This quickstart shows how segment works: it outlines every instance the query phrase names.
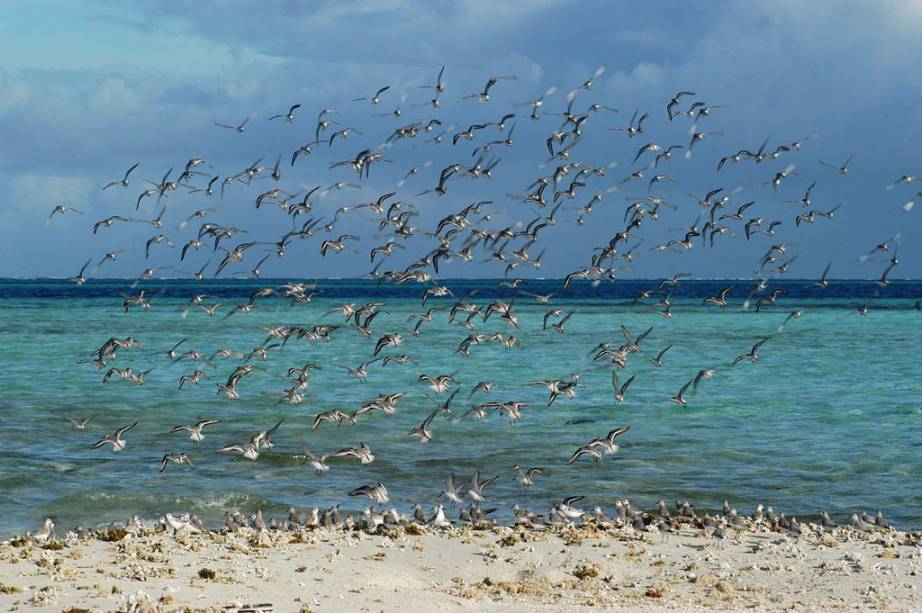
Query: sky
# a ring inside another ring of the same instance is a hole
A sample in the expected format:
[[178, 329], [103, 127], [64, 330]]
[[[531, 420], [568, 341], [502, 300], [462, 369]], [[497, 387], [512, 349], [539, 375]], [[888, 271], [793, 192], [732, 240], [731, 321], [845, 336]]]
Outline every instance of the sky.
[[[922, 278], [922, 181], [885, 190], [897, 177], [922, 173], [922, 1], [824, 2], [649, 2], [537, 0], [424, 2], [400, 0], [243, 3], [217, 0], [140, 1], [64, 0], [0, 3], [0, 277], [74, 276], [87, 258], [94, 259], [88, 276], [135, 277], [148, 266], [159, 266], [161, 276], [182, 276], [217, 257], [200, 251], [181, 264], [176, 254], [198, 224], [179, 230], [177, 224], [197, 208], [220, 207], [207, 221], [246, 228], [248, 241], [278, 240], [292, 222], [278, 207], [255, 208], [256, 195], [275, 186], [270, 180], [230, 186], [223, 200], [179, 191], [168, 196], [162, 230], [141, 223], [117, 224], [92, 235], [93, 222], [112, 215], [152, 220], [160, 209], [151, 197], [135, 212], [137, 193], [192, 157], [206, 159], [221, 178], [238, 173], [258, 158], [270, 166], [283, 157], [280, 187], [292, 191], [343, 181], [360, 184], [317, 198], [313, 213], [329, 222], [337, 208], [366, 202], [394, 188], [411, 167], [422, 168], [400, 188], [398, 198], [418, 211], [416, 236], [384, 266], [403, 267], [435, 246], [430, 233], [439, 219], [476, 200], [491, 199], [492, 229], [529, 223], [536, 213], [510, 197], [562, 162], [549, 159], [544, 140], [560, 125], [566, 95], [604, 65], [607, 70], [575, 99], [578, 110], [597, 102], [620, 110], [593, 113], [570, 159], [607, 170], [604, 177], [591, 176], [532, 252], [546, 248], [543, 269], [516, 272], [557, 278], [588, 264], [593, 250], [624, 228], [624, 211], [631, 199], [647, 195], [648, 178], [659, 172], [672, 177], [652, 189], [673, 206], [642, 228], [633, 263], [620, 262], [619, 276], [656, 278], [686, 271], [698, 277], [751, 277], [759, 274], [759, 258], [771, 244], [788, 244], [791, 278], [815, 278], [832, 261], [831, 278], [877, 278], [887, 259], [859, 257], [897, 234], [900, 263], [890, 278]], [[491, 179], [453, 179], [445, 196], [415, 195], [436, 184], [439, 170], [455, 161], [470, 165], [474, 146], [506, 137], [494, 128], [461, 145], [423, 143], [432, 133], [381, 150], [389, 159], [361, 181], [346, 168], [330, 169], [329, 162], [352, 158], [360, 149], [379, 146], [399, 126], [438, 117], [449, 136], [476, 122], [495, 121], [509, 110], [517, 112], [514, 148], [495, 147], [487, 159], [502, 159]], [[262, 275], [313, 278], [363, 275], [369, 271], [368, 249], [388, 239], [365, 212], [347, 214], [332, 232], [292, 245], [285, 257], [267, 260]], [[752, 215], [784, 222], [774, 237], [760, 235], [747, 243], [739, 227], [712, 247], [658, 251], [653, 248], [707, 218], [695, 198], [719, 186], [732, 195], [726, 213], [753, 199]], [[645, 163], [631, 164], [638, 147], [648, 142], [688, 145], [691, 119], [668, 121], [664, 105], [681, 89], [717, 108], [695, 126], [716, 133], [697, 144], [690, 160], [679, 153], [639, 182], [620, 182]], [[318, 111], [336, 108], [335, 120], [360, 131], [289, 166], [292, 151], [312, 140]], [[767, 137], [771, 147], [808, 137], [801, 149], [770, 162], [729, 165], [716, 173], [717, 160], [742, 148], [756, 150]], [[794, 227], [804, 189], [815, 180], [811, 206], [823, 210], [842, 204], [834, 219]], [[349, 232], [363, 236], [359, 252], [320, 257], [319, 241]], [[502, 264], [452, 262], [442, 276], [502, 276]], [[416, 86], [431, 83], [444, 64], [447, 89], [440, 109], [425, 106], [432, 92]], [[490, 103], [461, 99], [498, 74], [518, 77], [495, 85]], [[632, 137], [609, 128], [625, 126], [636, 108], [649, 113], [645, 133]], [[511, 105], [536, 99], [552, 85], [559, 90], [546, 98], [540, 121], [528, 120], [529, 109]], [[145, 259], [144, 241], [160, 231], [173, 241]], [[584, 225], [572, 222], [594, 193], [605, 194]], [[129, 187], [100, 188], [140, 161]], [[391, 87], [378, 106], [352, 101], [386, 85]], [[764, 184], [791, 163], [797, 167], [776, 192]], [[855, 154], [846, 177], [820, 165], [818, 159], [838, 164]], [[237, 123], [251, 118], [244, 135], [217, 128], [213, 122]], [[293, 124], [266, 118], [301, 103]], [[244, 274], [262, 255], [256, 252], [227, 273]], [[47, 217], [56, 204], [65, 204], [85, 212]], [[116, 263], [95, 264], [105, 252], [123, 250]], [[375, 117], [400, 105], [402, 116]], [[902, 205], [915, 199], [921, 204], [906, 213]]]

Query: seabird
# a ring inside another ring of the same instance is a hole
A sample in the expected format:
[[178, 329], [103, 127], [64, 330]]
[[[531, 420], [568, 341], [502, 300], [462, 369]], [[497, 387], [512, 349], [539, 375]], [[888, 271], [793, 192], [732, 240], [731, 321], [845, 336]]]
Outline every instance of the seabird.
[[362, 465], [370, 464], [374, 461], [375, 457], [368, 445], [363, 442], [357, 447], [352, 448], [350, 447], [344, 448], [334, 453], [328, 454], [328, 457], [333, 458], [347, 458], [351, 457], [359, 460]]
[[268, 118], [269, 121], [279, 118], [284, 118], [289, 123], [293, 123], [294, 119], [294, 111], [301, 107], [301, 104], [292, 105], [287, 113], [273, 115]]
[[652, 363], [657, 367], [662, 367], [663, 365], [662, 359], [664, 356], [673, 346], [672, 343], [665, 348], [655, 357], [650, 359], [651, 363]]
[[683, 407], [687, 405], [687, 399], [685, 398], [685, 394], [689, 386], [693, 385], [694, 379], [687, 382], [680, 390], [676, 396], [670, 398], [671, 401]]
[[66, 418], [72, 425], [73, 429], [80, 431], [84, 431], [89, 422], [93, 420], [94, 416], [84, 418], [80, 419], [76, 419], [68, 417]]
[[757, 362], [759, 359], [757, 352], [759, 349], [768, 339], [767, 338], [759, 341], [753, 345], [751, 349], [748, 353], [737, 356], [731, 365], [735, 365], [741, 361], [745, 360], [749, 360], [751, 362]]
[[445, 489], [440, 493], [440, 497], [443, 497], [449, 500], [452, 506], [463, 503], [465, 483], [457, 484], [454, 483], [454, 475], [452, 472], [447, 479]]
[[246, 125], [249, 121], [249, 117], [246, 117], [241, 123], [236, 125], [237, 126], [220, 123], [216, 121], [214, 122], [216, 126], [233, 130], [238, 133], [242, 134], [245, 130]]
[[185, 453], [177, 452], [170, 452], [163, 455], [160, 464], [159, 472], [164, 472], [169, 462], [172, 462], [181, 465], [186, 464], [192, 467], [192, 463], [189, 457]]
[[484, 501], [483, 492], [484, 489], [498, 479], [499, 475], [497, 475], [488, 479], [481, 481], [480, 476], [480, 471], [477, 470], [471, 480], [467, 495], [474, 501], [479, 503]]
[[217, 450], [216, 453], [237, 453], [241, 455], [246, 459], [255, 460], [259, 457], [260, 453], [257, 445], [251, 442], [251, 443], [245, 445], [237, 443], [225, 446]]
[[519, 465], [515, 465], [514, 468], [515, 473], [513, 478], [521, 484], [526, 495], [528, 494], [530, 486], [534, 484], [534, 478], [537, 476], [545, 476], [549, 474], [548, 470], [538, 467], [534, 467], [524, 471]]
[[600, 462], [602, 459], [602, 452], [596, 449], [596, 445], [588, 444], [580, 447], [573, 453], [567, 462], [568, 465], [572, 464], [584, 455], [588, 456], [596, 462]]
[[375, 94], [371, 97], [365, 98], [366, 97], [353, 99], [352, 101], [368, 101], [370, 104], [375, 105], [380, 103], [380, 98], [381, 94], [382, 94], [390, 89], [390, 85], [387, 85], [377, 90]]
[[619, 385], [618, 377], [616, 371], [613, 369], [611, 374], [613, 387], [615, 392], [615, 397], [617, 402], [623, 402], [627, 390], [633, 382], [636, 375], [632, 375], [623, 385]]
[[326, 461], [329, 455], [318, 456], [310, 451], [305, 449], [300, 457], [313, 468], [318, 476], [330, 469]]
[[364, 485], [353, 490], [347, 493], [350, 496], [366, 496], [371, 500], [377, 504], [386, 504], [390, 500], [387, 488], [380, 482], [373, 486], [369, 485]]
[[103, 191], [113, 186], [118, 185], [125, 187], [129, 187], [129, 177], [132, 172], [139, 166], [139, 163], [134, 163], [126, 172], [121, 180], [113, 181], [109, 182], [102, 187]]
[[584, 496], [573, 496], [565, 498], [560, 504], [555, 505], [554, 511], [570, 521], [581, 518], [585, 515], [585, 511], [574, 506], [574, 503], [578, 502], [584, 499]]
[[513, 75], [507, 75], [503, 76], [497, 76], [489, 78], [481, 92], [471, 93], [463, 96], [463, 99], [477, 98], [483, 102], [489, 102], [491, 99], [490, 89], [500, 80], [515, 80], [518, 78]]
[[418, 438], [422, 444], [432, 440], [432, 434], [430, 428], [431, 422], [439, 411], [433, 411], [422, 423], [422, 424], [409, 432], [407, 436], [410, 437]]
[[56, 214], [64, 214], [69, 211], [82, 215], [84, 214], [84, 212], [75, 208], [62, 204], [54, 207], [51, 213], [48, 218], [49, 223]]
[[417, 381], [424, 382], [428, 382], [430, 390], [437, 394], [443, 393], [448, 390], [450, 386], [456, 382], [455, 378], [451, 375], [439, 375], [435, 377], [425, 374], [420, 374]]
[[203, 419], [191, 425], [178, 425], [173, 427], [169, 432], [170, 434], [182, 431], [188, 431], [190, 434], [190, 439], [196, 443], [201, 442], [204, 438], [203, 431], [206, 427], [220, 423], [220, 420], [212, 419]]
[[101, 447], [107, 444], [111, 444], [113, 453], [114, 452], [122, 451], [126, 446], [126, 441], [122, 438], [125, 434], [136, 426], [138, 423], [137, 421], [129, 425], [124, 426], [116, 430], [113, 435], [108, 435], [96, 442], [92, 447], [94, 449]]

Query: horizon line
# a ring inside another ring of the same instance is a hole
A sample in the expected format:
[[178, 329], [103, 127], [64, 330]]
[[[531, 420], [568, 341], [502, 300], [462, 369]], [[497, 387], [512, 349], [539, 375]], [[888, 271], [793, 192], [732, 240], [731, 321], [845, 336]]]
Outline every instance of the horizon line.
[[[89, 284], [94, 281], [145, 283], [157, 281], [183, 281], [203, 283], [220, 282], [232, 282], [287, 281], [293, 279], [312, 279], [316, 281], [367, 281], [371, 282], [379, 280], [365, 276], [343, 277], [316, 277], [284, 276], [282, 277], [236, 278], [208, 278], [199, 280], [188, 277], [160, 277], [140, 280], [134, 277], [100, 277], [88, 278], [84, 284]], [[816, 282], [816, 278], [775, 278], [767, 279], [763, 277], [688, 277], [680, 280], [680, 283], [718, 281], [756, 281], [761, 280], [775, 282]], [[431, 280], [435, 282], [475, 281], [492, 282], [512, 281], [514, 279], [499, 277], [445, 277]], [[12, 281], [45, 281], [66, 282], [71, 281], [73, 277], [43, 276], [45, 277], [0, 277], [0, 283]], [[877, 284], [879, 278], [847, 277], [827, 278], [830, 283], [839, 282], [864, 282]], [[661, 276], [659, 277], [627, 277], [615, 279], [612, 284], [622, 281], [660, 281], [671, 277]], [[521, 279], [525, 282], [536, 281], [547, 282], [564, 281], [564, 277], [531, 277]], [[889, 278], [889, 284], [922, 282], [922, 278], [907, 278]], [[579, 279], [572, 282], [583, 284], [589, 280]]]

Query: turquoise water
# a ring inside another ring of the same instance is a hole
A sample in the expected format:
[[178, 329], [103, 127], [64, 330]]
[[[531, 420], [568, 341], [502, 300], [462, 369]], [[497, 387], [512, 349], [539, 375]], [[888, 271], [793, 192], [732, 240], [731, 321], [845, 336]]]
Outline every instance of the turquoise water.
[[[549, 307], [516, 297], [517, 331], [494, 316], [474, 331], [517, 335], [523, 347], [509, 350], [495, 343], [472, 346], [469, 358], [454, 352], [470, 331], [447, 323], [447, 308], [415, 338], [406, 317], [432, 306], [451, 307], [451, 298], [420, 305], [421, 286], [394, 288], [361, 281], [321, 281], [313, 303], [292, 306], [276, 298], [261, 299], [252, 313], [220, 318], [258, 286], [282, 284], [265, 281], [216, 283], [156, 282], [151, 310], [121, 313], [120, 282], [92, 281], [82, 288], [56, 281], [1, 281], [0, 291], [0, 425], [5, 443], [0, 448], [0, 532], [34, 529], [44, 516], [53, 516], [62, 528], [189, 510], [217, 523], [226, 510], [262, 510], [282, 516], [286, 507], [341, 505], [358, 511], [368, 500], [345, 496], [354, 487], [383, 481], [398, 509], [434, 504], [448, 474], [502, 476], [486, 490], [487, 504], [505, 517], [515, 501], [543, 511], [552, 500], [581, 493], [589, 504], [609, 505], [623, 496], [645, 507], [659, 500], [688, 499], [701, 509], [718, 508], [725, 498], [744, 513], [760, 501], [793, 515], [810, 516], [824, 509], [836, 516], [880, 509], [898, 526], [922, 528], [922, 368], [922, 314], [912, 306], [922, 294], [922, 282], [899, 282], [882, 291], [870, 282], [833, 283], [825, 292], [789, 282], [790, 295], [760, 313], [739, 308], [750, 282], [743, 281], [725, 310], [700, 304], [726, 282], [685, 282], [676, 289], [671, 320], [657, 315], [652, 303], [631, 307], [630, 297], [657, 282], [627, 281], [594, 289], [580, 283], [550, 306], [574, 313], [564, 334], [541, 330], [542, 315]], [[342, 323], [341, 315], [322, 315], [338, 303], [385, 302], [368, 339], [348, 325], [334, 332], [330, 344], [292, 340], [241, 383], [238, 402], [215, 396], [215, 383], [223, 381], [240, 360], [172, 364], [161, 353], [186, 336], [182, 349], [210, 354], [222, 347], [248, 352], [266, 339], [265, 325]], [[512, 425], [494, 412], [483, 422], [435, 418], [432, 443], [422, 444], [404, 436], [437, 406], [430, 392], [417, 376], [453, 373], [462, 387], [453, 404], [454, 418], [470, 408], [469, 391], [480, 380], [494, 381], [496, 389], [473, 400], [521, 401], [529, 404], [520, 422]], [[621, 323], [635, 335], [652, 325], [654, 329], [618, 376], [637, 375], [624, 403], [614, 404], [609, 369], [587, 357], [599, 342], [622, 343]], [[102, 371], [79, 362], [111, 336], [140, 338], [143, 349], [121, 352], [112, 365], [150, 371], [142, 387], [120, 381], [102, 385]], [[376, 412], [360, 417], [357, 425], [310, 427], [314, 414], [337, 407], [352, 411], [379, 393], [408, 392], [392, 417]], [[292, 457], [303, 448], [326, 454], [365, 441], [377, 457], [371, 465], [336, 460], [322, 477]], [[355, 366], [371, 357], [377, 337], [401, 331], [404, 343], [383, 353], [408, 353], [413, 360], [402, 365], [371, 364], [365, 385], [335, 365]], [[621, 425], [629, 425], [618, 454], [597, 465], [587, 460], [564, 464], [576, 447]], [[214, 453], [223, 444], [238, 442], [284, 418], [271, 451], [254, 462]], [[286, 370], [310, 362], [321, 364], [301, 405], [278, 404]], [[574, 371], [583, 374], [574, 399], [560, 398], [546, 409], [546, 390], [525, 384], [534, 379], [561, 378]], [[496, 294], [496, 281], [447, 281], [458, 295], [477, 290], [469, 300], [485, 307]], [[719, 375], [703, 382], [684, 409], [667, 400], [701, 368], [716, 368]], [[512, 476], [514, 464], [551, 469], [526, 498]], [[137, 420], [121, 453], [89, 448], [99, 437]], [[206, 417], [221, 419], [198, 444], [168, 429]], [[225, 306], [214, 318], [196, 310], [181, 316], [192, 293], [206, 293]], [[188, 452], [194, 467], [172, 465], [158, 474], [160, 457], [167, 451]], [[199, 367], [211, 378], [177, 391], [178, 377]], [[758, 363], [729, 364], [766, 335]], [[74, 431], [64, 417], [96, 416], [85, 432]], [[527, 288], [538, 293], [559, 291], [561, 283], [532, 281]], [[647, 360], [672, 343], [660, 369]], [[805, 312], [779, 332], [779, 325], [795, 307]], [[870, 316], [860, 317], [855, 307], [870, 303]]]

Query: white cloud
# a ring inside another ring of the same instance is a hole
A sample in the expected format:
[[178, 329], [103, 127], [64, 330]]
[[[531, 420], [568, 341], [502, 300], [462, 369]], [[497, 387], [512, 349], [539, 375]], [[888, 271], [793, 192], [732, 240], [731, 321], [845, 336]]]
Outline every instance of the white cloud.
[[10, 227], [14, 223], [32, 225], [38, 220], [44, 220], [57, 204], [66, 204], [87, 212], [92, 211], [92, 196], [95, 186], [88, 178], [77, 176], [60, 176], [36, 174], [18, 174], [7, 179], [7, 204], [1, 210], [3, 215], [0, 219], [5, 227]]
[[666, 70], [662, 65], [650, 62], [640, 62], [628, 73], [620, 72], [612, 73], [605, 88], [607, 93], [615, 102], [629, 95], [636, 95], [650, 89], [659, 90], [663, 83]]
[[9, 78], [5, 71], [0, 70], [0, 113], [4, 113], [11, 110], [25, 108], [35, 96], [35, 89], [22, 80]]
[[142, 105], [144, 98], [140, 93], [126, 84], [123, 79], [115, 77], [107, 77], [88, 95], [88, 104], [91, 109], [98, 111], [117, 111], [122, 113], [136, 110]]

